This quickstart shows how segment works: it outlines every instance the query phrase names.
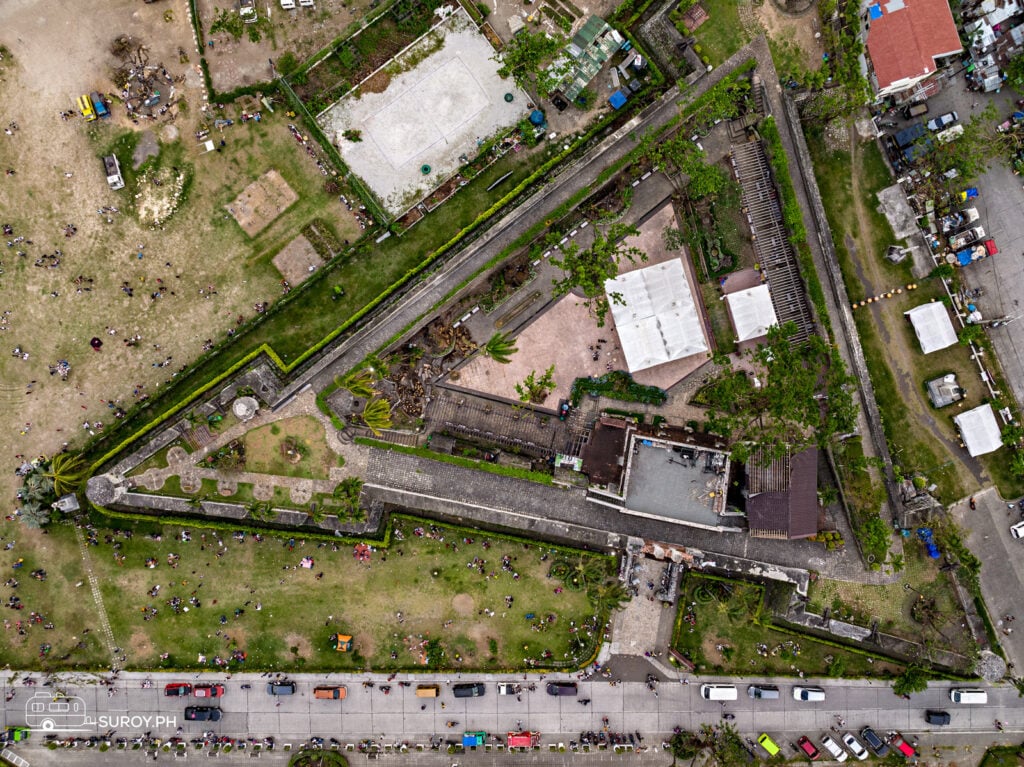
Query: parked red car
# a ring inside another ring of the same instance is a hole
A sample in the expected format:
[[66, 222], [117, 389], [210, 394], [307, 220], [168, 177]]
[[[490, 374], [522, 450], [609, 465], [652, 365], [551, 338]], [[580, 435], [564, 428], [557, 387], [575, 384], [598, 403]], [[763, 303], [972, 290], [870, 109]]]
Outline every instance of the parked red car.
[[196, 685], [193, 689], [194, 696], [198, 698], [217, 698], [224, 695], [225, 689], [223, 685], [219, 684], [205, 684], [201, 685]]
[[188, 696], [192, 691], [192, 686], [187, 683], [173, 683], [165, 686], [165, 696], [173, 697]]
[[890, 742], [897, 751], [906, 758], [909, 759], [915, 758], [917, 754], [915, 750], [901, 735], [897, 734], [892, 737]]
[[801, 749], [810, 760], [817, 760], [820, 756], [820, 752], [811, 740], [805, 736], [801, 736], [797, 742], [798, 747]]

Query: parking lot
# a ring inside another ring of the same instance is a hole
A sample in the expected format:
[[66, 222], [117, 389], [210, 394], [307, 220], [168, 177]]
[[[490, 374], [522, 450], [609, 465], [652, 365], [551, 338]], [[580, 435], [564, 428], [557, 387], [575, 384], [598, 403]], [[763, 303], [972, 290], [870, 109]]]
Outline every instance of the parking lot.
[[[1024, 285], [1024, 192], [1021, 178], [1013, 174], [1006, 157], [991, 158], [989, 169], [971, 184], [979, 189], [979, 196], [971, 202], [980, 214], [979, 223], [1000, 249], [998, 255], [974, 263], [964, 269], [964, 277], [971, 288], [979, 287], [985, 292], [976, 302], [986, 321], [1005, 317], [1009, 323], [990, 330], [990, 335], [1009, 384], [1019, 406], [1024, 406], [1024, 323], [1016, 321], [1024, 317], [1020, 285]], [[895, 133], [917, 122], [934, 118], [955, 110], [962, 122], [970, 120], [972, 115], [978, 115], [990, 102], [996, 105], [999, 123], [1013, 112], [1018, 94], [1007, 88], [1000, 93], [981, 93], [966, 90], [963, 73], [948, 81], [942, 92], [928, 100], [929, 113], [909, 121], [899, 112], [885, 118], [898, 124], [885, 132]], [[963, 183], [954, 179], [950, 187], [957, 190]]]

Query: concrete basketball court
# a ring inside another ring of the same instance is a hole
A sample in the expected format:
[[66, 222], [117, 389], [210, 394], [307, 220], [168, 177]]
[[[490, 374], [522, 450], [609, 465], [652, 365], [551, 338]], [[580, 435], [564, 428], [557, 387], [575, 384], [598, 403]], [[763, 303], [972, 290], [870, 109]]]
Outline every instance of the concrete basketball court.
[[[345, 162], [375, 192], [390, 213], [401, 214], [465, 163], [459, 156], [475, 157], [478, 141], [490, 137], [499, 129], [511, 126], [529, 114], [527, 96], [509, 80], [498, 78], [494, 49], [472, 23], [465, 11], [461, 9], [385, 67], [385, 71], [409, 56], [417, 56], [417, 46], [431, 44], [431, 34], [444, 34], [443, 48], [429, 55], [409, 71], [395, 75], [383, 93], [364, 93], [358, 98], [349, 94], [319, 116], [318, 121], [339, 148]], [[347, 130], [362, 131], [361, 141], [351, 142], [341, 136]], [[422, 165], [432, 166], [429, 175], [422, 174]], [[515, 96], [510, 104], [503, 99], [507, 92]]]

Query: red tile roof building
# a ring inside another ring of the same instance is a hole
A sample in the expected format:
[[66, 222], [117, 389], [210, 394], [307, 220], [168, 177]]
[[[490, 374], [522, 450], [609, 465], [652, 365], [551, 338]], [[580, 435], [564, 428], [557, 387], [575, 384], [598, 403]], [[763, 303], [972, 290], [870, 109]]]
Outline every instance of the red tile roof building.
[[958, 53], [963, 47], [947, 0], [883, 0], [868, 6], [867, 50], [871, 65], [873, 86], [879, 98], [905, 92], [937, 72], [936, 60]]

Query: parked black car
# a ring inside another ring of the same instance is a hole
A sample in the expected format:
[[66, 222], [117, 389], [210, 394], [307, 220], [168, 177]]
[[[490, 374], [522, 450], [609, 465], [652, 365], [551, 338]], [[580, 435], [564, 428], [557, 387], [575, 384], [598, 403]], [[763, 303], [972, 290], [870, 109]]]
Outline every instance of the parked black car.
[[193, 721], [210, 721], [215, 722], [220, 721], [222, 714], [221, 709], [216, 707], [194, 706], [190, 706], [185, 708], [185, 719]]
[[576, 696], [578, 693], [578, 687], [576, 682], [558, 681], [551, 681], [546, 686], [546, 690], [549, 695], [558, 696]]
[[949, 713], [945, 711], [933, 710], [925, 710], [925, 719], [928, 724], [935, 725], [949, 725], [951, 721], [951, 717]]
[[482, 697], [485, 693], [485, 685], [481, 683], [464, 683], [462, 684], [457, 684], [453, 686], [453, 695], [457, 698]]

